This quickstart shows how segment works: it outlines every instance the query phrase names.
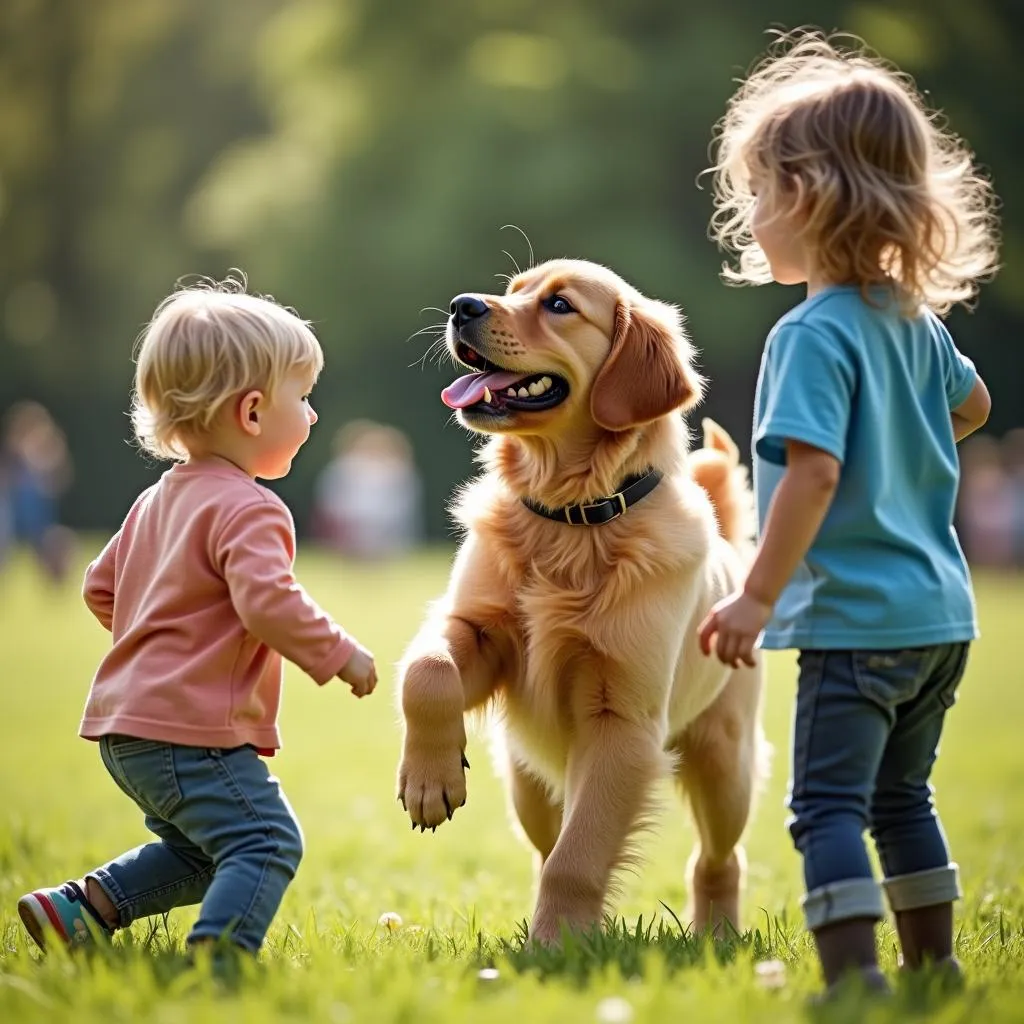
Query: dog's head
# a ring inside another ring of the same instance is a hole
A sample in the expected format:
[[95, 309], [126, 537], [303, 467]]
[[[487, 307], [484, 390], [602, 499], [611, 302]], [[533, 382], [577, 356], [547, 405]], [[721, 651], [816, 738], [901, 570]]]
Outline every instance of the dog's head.
[[692, 366], [693, 353], [677, 308], [642, 295], [607, 268], [584, 261], [556, 260], [534, 267], [512, 279], [505, 295], [461, 294], [452, 299], [446, 345], [456, 362], [472, 371], [453, 382], [441, 396], [466, 427], [482, 433], [553, 434], [589, 422], [612, 433], [628, 430], [697, 403], [703, 382]]

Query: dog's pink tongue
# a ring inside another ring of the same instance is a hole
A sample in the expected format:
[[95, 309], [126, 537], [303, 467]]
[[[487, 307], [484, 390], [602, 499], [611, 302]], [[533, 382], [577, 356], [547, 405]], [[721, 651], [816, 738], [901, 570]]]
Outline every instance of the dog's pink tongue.
[[496, 371], [471, 373], [459, 378], [442, 391], [441, 399], [451, 409], [462, 409], [479, 402], [484, 396], [485, 389], [500, 391], [515, 383], [524, 376], [520, 373]]

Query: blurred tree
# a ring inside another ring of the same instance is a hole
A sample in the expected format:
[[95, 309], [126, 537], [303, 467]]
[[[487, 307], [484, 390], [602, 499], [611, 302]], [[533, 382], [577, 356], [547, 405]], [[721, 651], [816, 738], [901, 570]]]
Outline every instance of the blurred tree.
[[[445, 531], [444, 499], [471, 469], [469, 440], [451, 426], [436, 394], [452, 373], [418, 366], [431, 336], [410, 337], [442, 319], [456, 291], [501, 289], [500, 275], [529, 259], [529, 245], [508, 223], [526, 232], [537, 258], [573, 254], [609, 263], [646, 291], [683, 305], [713, 384], [706, 408], [742, 438], [747, 434], [757, 357], [766, 328], [798, 294], [780, 289], [726, 290], [716, 278], [721, 259], [705, 236], [711, 196], [697, 187], [713, 129], [736, 79], [766, 44], [764, 5], [752, 0], [702, 9], [650, 0], [598, 0], [414, 3], [409, 0], [133, 0], [95, 0], [87, 7], [57, 0], [5, 0], [0, 15], [0, 403], [25, 393], [55, 404], [86, 472], [79, 474], [72, 512], [80, 523], [112, 524], [148, 470], [118, 439], [125, 437], [130, 342], [156, 302], [181, 274], [243, 267], [257, 289], [269, 291], [316, 321], [329, 361], [316, 397], [322, 423], [282, 490], [304, 520], [314, 473], [326, 458], [333, 428], [358, 415], [392, 422], [411, 433], [425, 477], [433, 534]], [[1021, 421], [1021, 348], [1000, 343], [1024, 322], [1020, 137], [1005, 127], [1019, 122], [1021, 92], [1014, 46], [1024, 28], [1019, 6], [980, 0], [968, 9], [953, 0], [897, 0], [888, 4], [779, 0], [771, 7], [774, 24], [848, 28], [913, 74], [992, 170], [1005, 203], [1006, 268], [973, 315], [953, 314], [958, 336], [994, 385], [997, 430]]]
[[73, 521], [108, 524], [115, 520], [148, 470], [124, 444], [133, 340], [157, 301], [182, 273], [221, 269], [226, 257], [199, 252], [185, 231], [179, 211], [201, 177], [232, 138], [260, 131], [266, 122], [248, 86], [246, 42], [279, 4], [260, 0], [213, 9], [201, 0], [92, 0], [88, 5], [64, 0], [10, 0], [0, 7], [0, 354], [0, 407], [23, 395], [43, 400], [70, 433], [75, 459], [84, 464], [69, 505]]

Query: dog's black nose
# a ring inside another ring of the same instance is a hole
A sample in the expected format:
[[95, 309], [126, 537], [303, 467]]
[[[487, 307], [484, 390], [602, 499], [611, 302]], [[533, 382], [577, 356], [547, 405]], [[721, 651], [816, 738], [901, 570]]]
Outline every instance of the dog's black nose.
[[455, 296], [450, 305], [451, 314], [456, 327], [460, 327], [474, 320], [481, 318], [489, 312], [489, 307], [480, 299], [468, 294]]

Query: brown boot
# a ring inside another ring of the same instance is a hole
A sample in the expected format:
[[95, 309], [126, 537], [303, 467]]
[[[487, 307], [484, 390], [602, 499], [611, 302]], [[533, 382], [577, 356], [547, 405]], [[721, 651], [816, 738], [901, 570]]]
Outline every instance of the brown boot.
[[875, 920], [871, 918], [852, 918], [826, 925], [813, 932], [827, 987], [831, 991], [847, 972], [858, 973], [866, 987], [880, 993], [887, 993], [891, 990], [878, 966], [875, 942]]
[[896, 912], [895, 919], [902, 952], [904, 969], [915, 971], [930, 964], [954, 981], [962, 980], [962, 969], [953, 954], [953, 906], [952, 901]]

